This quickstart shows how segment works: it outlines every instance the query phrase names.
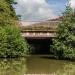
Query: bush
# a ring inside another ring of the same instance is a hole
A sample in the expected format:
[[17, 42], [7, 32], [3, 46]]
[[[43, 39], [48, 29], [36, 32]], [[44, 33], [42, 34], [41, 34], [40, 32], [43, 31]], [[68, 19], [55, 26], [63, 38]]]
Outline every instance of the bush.
[[19, 23], [18, 22], [18, 17], [17, 17], [13, 7], [12, 6], [13, 2], [15, 5], [14, 0], [0, 0], [0, 57], [12, 57], [25, 56], [25, 54], [26, 54], [28, 49], [28, 45], [26, 41], [26, 39], [25, 41], [23, 37], [21, 37], [20, 31], [18, 27]]
[[25, 56], [27, 53], [28, 49], [28, 45], [26, 41], [27, 40], [24, 40], [23, 36], [22, 38], [19, 31], [17, 27], [11, 26], [10, 25], [3, 28], [0, 28], [0, 37], [1, 35], [0, 40], [0, 57], [12, 57]]
[[66, 58], [71, 59], [75, 59], [75, 11], [74, 10], [69, 7], [71, 6], [68, 6], [67, 5], [66, 10], [63, 14], [62, 22], [60, 23], [57, 30], [57, 35], [56, 33], [57, 38], [53, 40], [52, 50], [53, 54], [59, 58]]
[[6, 55], [7, 45], [7, 35], [5, 29], [4, 30], [1, 26], [0, 29], [0, 57], [6, 57], [6, 56], [5, 53]]

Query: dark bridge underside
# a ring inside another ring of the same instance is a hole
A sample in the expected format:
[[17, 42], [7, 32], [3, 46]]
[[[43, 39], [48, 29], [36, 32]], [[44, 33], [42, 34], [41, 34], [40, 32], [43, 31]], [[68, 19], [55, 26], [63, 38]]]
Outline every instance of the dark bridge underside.
[[31, 40], [51, 40], [56, 37], [50, 37], [44, 36], [46, 37], [25, 37], [26, 39]]
[[50, 44], [52, 44], [52, 39], [50, 38], [33, 38], [35, 39], [31, 38], [27, 38], [27, 40], [31, 47], [30, 49], [30, 53], [33, 54], [45, 54], [43, 55], [47, 54], [46, 55], [50, 53]]

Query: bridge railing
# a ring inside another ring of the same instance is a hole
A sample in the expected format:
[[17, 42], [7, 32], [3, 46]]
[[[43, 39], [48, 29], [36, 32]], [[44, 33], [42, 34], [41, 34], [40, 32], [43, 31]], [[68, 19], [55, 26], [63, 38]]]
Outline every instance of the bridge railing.
[[22, 33], [20, 34], [24, 37], [55, 37], [56, 34], [54, 33]]

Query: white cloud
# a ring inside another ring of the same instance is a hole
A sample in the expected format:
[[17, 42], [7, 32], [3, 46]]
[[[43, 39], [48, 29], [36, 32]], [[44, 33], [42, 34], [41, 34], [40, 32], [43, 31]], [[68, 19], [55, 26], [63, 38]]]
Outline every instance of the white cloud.
[[28, 21], [26, 20], [30, 21], [28, 20], [32, 21], [43, 20], [51, 19], [57, 17], [54, 13], [52, 9], [51, 10], [50, 5], [45, 1], [47, 0], [17, 0], [15, 1], [19, 3], [16, 5], [16, 10], [17, 14], [23, 15], [22, 16], [22, 20]]
[[73, 8], [75, 8], [75, 0], [70, 0], [71, 6]]

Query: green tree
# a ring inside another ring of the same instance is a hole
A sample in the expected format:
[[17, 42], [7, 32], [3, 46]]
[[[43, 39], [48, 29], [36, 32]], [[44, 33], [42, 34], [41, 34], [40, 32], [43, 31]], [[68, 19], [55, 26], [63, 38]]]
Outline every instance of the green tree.
[[14, 10], [12, 6], [13, 0], [0, 0], [0, 57], [12, 57], [25, 56], [27, 52], [28, 49], [28, 45], [26, 40], [22, 37], [20, 33], [21, 33], [19, 27], [18, 28], [19, 22], [18, 24], [18, 19]]
[[57, 29], [57, 32], [56, 37], [57, 35], [56, 39], [53, 40], [52, 50], [53, 54], [59, 58], [66, 58], [71, 59], [75, 59], [75, 11], [69, 6], [67, 6], [65, 12], [64, 11], [62, 20]]
[[14, 10], [14, 8], [13, 8], [11, 3], [13, 3], [13, 0], [0, 0], [0, 26], [4, 26], [9, 24], [12, 25], [10, 24], [15, 25], [17, 24], [16, 20], [18, 20], [18, 19]]
[[5, 53], [7, 52], [5, 52], [7, 49], [7, 42], [6, 44], [7, 40], [7, 36], [6, 32], [4, 28], [0, 27], [0, 57], [5, 57]]
[[28, 49], [28, 45], [26, 40], [22, 37], [18, 28], [13, 26], [6, 26], [5, 28], [7, 35], [7, 44], [6, 57], [11, 57], [24, 56], [27, 54]]

